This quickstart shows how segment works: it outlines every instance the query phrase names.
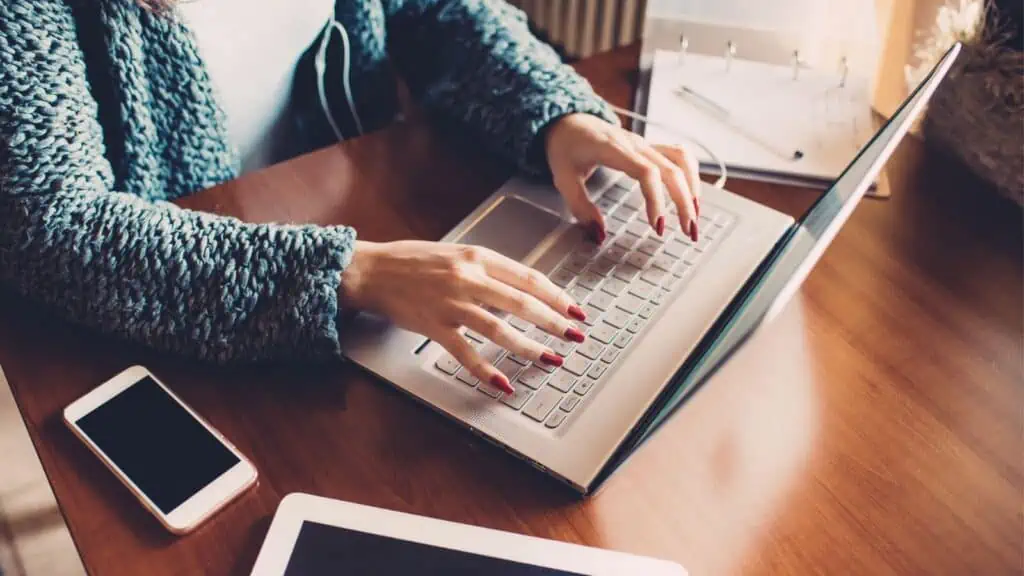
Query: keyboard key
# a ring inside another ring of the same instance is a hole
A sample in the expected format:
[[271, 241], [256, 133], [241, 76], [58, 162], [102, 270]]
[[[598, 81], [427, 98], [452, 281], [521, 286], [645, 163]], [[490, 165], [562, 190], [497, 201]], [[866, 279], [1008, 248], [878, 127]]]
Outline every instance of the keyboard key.
[[620, 309], [631, 315], [637, 314], [642, 306], [646, 304], [645, 300], [644, 300], [632, 295], [626, 295], [616, 300], [615, 306]]
[[650, 268], [641, 273], [641, 279], [655, 286], [660, 284], [668, 273], [666, 271], [656, 268]]
[[646, 282], [639, 282], [629, 285], [629, 293], [634, 295], [644, 300], [649, 299], [656, 288]]
[[703, 252], [707, 252], [714, 239], [709, 236], [702, 234], [699, 238], [699, 240], [697, 244], [694, 248], [699, 251]]
[[660, 290], [655, 293], [655, 295], [649, 300], [656, 305], [661, 305], [667, 298], [669, 292], [664, 290]]
[[524, 415], [539, 422], [543, 422], [548, 415], [562, 400], [562, 394], [557, 390], [551, 387], [547, 386], [536, 392], [531, 398], [523, 412]]
[[677, 240], [673, 240], [665, 244], [663, 254], [675, 258], [679, 258], [683, 256], [689, 248], [687, 245]]
[[457, 378], [459, 381], [470, 386], [475, 386], [479, 381], [474, 375], [464, 368], [458, 372]]
[[590, 262], [591, 258], [589, 257], [577, 254], [570, 254], [568, 258], [563, 262], [562, 267], [577, 273], [581, 273]]
[[598, 362], [593, 364], [587, 374], [588, 377], [592, 379], [597, 380], [607, 371], [608, 365], [603, 363]]
[[581, 286], [575, 286], [569, 290], [568, 293], [574, 300], [575, 302], [580, 304], [584, 303], [591, 293], [591, 291]]
[[504, 352], [504, 349], [493, 343], [487, 343], [480, 351], [480, 353], [487, 362], [495, 364]]
[[620, 201], [627, 196], [627, 190], [616, 186], [614, 186], [605, 191], [603, 196], [612, 200], [616, 202]]
[[628, 264], [618, 264], [613, 272], [613, 276], [625, 282], [630, 282], [640, 273], [640, 269]]
[[621, 332], [615, 339], [614, 343], [617, 348], [626, 348], [630, 344], [632, 339], [632, 335], [627, 332]]
[[577, 376], [582, 376], [589, 368], [591, 362], [581, 355], [577, 353], [567, 358], [563, 366], [563, 369]]
[[511, 395], [504, 393], [501, 398], [502, 403], [516, 410], [521, 410], [533, 393], [528, 389], [521, 386], [513, 385], [515, 392]]
[[653, 256], [657, 253], [662, 246], [662, 241], [655, 236], [651, 236], [642, 241], [637, 248], [640, 252]]
[[594, 326], [602, 315], [603, 311], [589, 304], [587, 304], [582, 307], [587, 318], [582, 322], [587, 326]]
[[635, 188], [630, 194], [628, 194], [623, 204], [637, 210], [643, 209], [645, 206], [645, 199], [639, 189]]
[[623, 234], [614, 241], [614, 245], [622, 248], [628, 251], [632, 250], [640, 240], [638, 237], [628, 234]]
[[683, 255], [682, 260], [686, 263], [692, 266], [697, 265], [700, 261], [703, 255], [703, 253], [699, 251], [695, 248], [692, 248]]
[[651, 304], [647, 304], [642, 307], [639, 313], [639, 316], [644, 319], [650, 319], [653, 315], [655, 311], [655, 306]]
[[651, 263], [653, 267], [663, 270], [667, 272], [671, 272], [675, 266], [678, 260], [672, 257], [663, 254], [654, 258]]
[[546, 363], [541, 362], [534, 365], [538, 369], [549, 374], [555, 371], [556, 367]]
[[573, 391], [577, 394], [582, 396], [586, 394], [594, 387], [595, 381], [593, 380], [584, 378], [584, 379], [579, 380]]
[[567, 412], [571, 412], [579, 403], [581, 397], [573, 395], [569, 395], [565, 396], [559, 406], [560, 410]]
[[606, 215], [611, 211], [615, 209], [617, 202], [605, 196], [596, 201], [595, 203], [601, 212]]
[[559, 410], [552, 413], [545, 422], [545, 426], [550, 429], [554, 429], [561, 425], [565, 421], [567, 417], [567, 413]]
[[498, 370], [508, 378], [509, 382], [514, 382], [518, 374], [522, 368], [522, 366], [514, 362], [509, 358], [506, 357], [497, 364], [495, 366]]
[[673, 275], [666, 275], [664, 280], [662, 281], [661, 286], [668, 290], [674, 290], [677, 285], [680, 284], [680, 277]]
[[560, 338], [554, 338], [550, 345], [553, 351], [560, 356], [565, 357], [572, 353], [575, 346], [573, 342], [564, 340]]
[[597, 258], [599, 259], [590, 264], [588, 270], [592, 271], [604, 277], [608, 276], [614, 268], [616, 263], [604, 258]]
[[535, 390], [540, 388], [548, 377], [548, 374], [541, 370], [536, 366], [531, 366], [522, 372], [519, 376], [518, 381], [522, 384], [530, 388]]
[[601, 256], [615, 263], [621, 262], [628, 255], [627, 251], [618, 246], [612, 245], [603, 252]]
[[625, 205], [621, 205], [611, 213], [611, 217], [626, 223], [630, 222], [636, 214], [635, 210], [629, 206]]
[[608, 310], [612, 305], [615, 297], [608, 293], [603, 291], [598, 291], [593, 294], [588, 303], [593, 306], [603, 311]]
[[435, 363], [435, 367], [441, 371], [449, 375], [455, 375], [461, 366], [459, 362], [454, 357], [449, 354], [443, 354]]
[[708, 237], [714, 239], [716, 238], [724, 232], [724, 228], [714, 225], [702, 227], [702, 233]]
[[630, 223], [626, 227], [626, 232], [642, 238], [650, 229], [650, 224], [643, 220], [637, 219]]
[[482, 343], [486, 342], [486, 339], [480, 334], [472, 330], [467, 329], [465, 334], [468, 338], [477, 342]]
[[498, 398], [503, 392], [497, 388], [492, 386], [486, 382], [480, 381], [477, 390], [482, 393], [493, 398]]
[[527, 338], [536, 342], [543, 345], [547, 344], [550, 338], [550, 335], [539, 327], [534, 327], [526, 334]]
[[588, 359], [593, 360], [597, 360], [601, 355], [604, 349], [604, 346], [594, 340], [590, 340], [580, 345], [577, 349], [578, 353]]
[[633, 252], [626, 257], [626, 262], [642, 270], [648, 267], [651, 257], [640, 252]]
[[551, 281], [560, 287], [564, 288], [568, 286], [576, 276], [574, 272], [565, 268], [560, 268], [550, 275]]
[[529, 359], [519, 355], [520, 354], [510, 354], [506, 356], [506, 358], [516, 363], [524, 366], [530, 363]]
[[592, 271], [587, 271], [578, 277], [578, 283], [583, 286], [591, 290], [595, 290], [603, 280], [603, 277]]
[[616, 278], [610, 278], [602, 285], [602, 290], [607, 293], [616, 296], [620, 295], [627, 287], [627, 284]]
[[615, 362], [618, 357], [620, 353], [619, 349], [612, 347], [608, 347], [605, 351], [601, 358], [602, 361], [610, 364]]
[[606, 220], [606, 230], [608, 234], [615, 234], [619, 232], [626, 224], [625, 222], [612, 218]]
[[620, 310], [616, 309], [611, 311], [604, 316], [603, 321], [609, 325], [617, 329], [620, 329], [626, 326], [630, 321], [630, 315]]
[[575, 376], [564, 370], [560, 370], [553, 374], [548, 383], [551, 386], [563, 392], [569, 392], [576, 383], [577, 380]]
[[591, 330], [590, 337], [604, 344], [610, 344], [615, 338], [617, 330], [611, 326], [605, 323], [601, 323]]
[[632, 333], [637, 333], [645, 326], [645, 321], [641, 318], [633, 318], [627, 326], [627, 330]]
[[525, 332], [529, 330], [532, 326], [532, 324], [525, 320], [516, 316], [510, 316], [508, 319], [509, 324], [521, 332]]
[[586, 241], [576, 246], [573, 252], [575, 254], [591, 259], [599, 253], [601, 248], [596, 244], [590, 241]]

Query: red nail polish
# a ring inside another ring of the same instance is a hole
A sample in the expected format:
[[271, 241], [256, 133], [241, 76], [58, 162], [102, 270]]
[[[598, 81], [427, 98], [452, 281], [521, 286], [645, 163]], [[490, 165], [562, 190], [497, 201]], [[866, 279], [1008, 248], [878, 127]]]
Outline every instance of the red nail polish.
[[606, 237], [606, 233], [602, 226], [598, 222], [592, 221], [589, 226], [592, 239], [596, 244], [601, 245], [605, 241]]
[[574, 304], [569, 306], [568, 311], [568, 315], [572, 318], [576, 320], [581, 322], [586, 320], [586, 314], [580, 306]]
[[691, 221], [690, 230], [690, 236], [691, 240], [695, 243], [699, 241], [699, 238], [696, 221]]
[[490, 382], [492, 386], [501, 390], [506, 393], [513, 394], [515, 391], [507, 379], [507, 378], [500, 374], [496, 374], [491, 377]]
[[559, 367], [563, 365], [563, 359], [559, 356], [551, 352], [543, 352], [540, 358], [541, 361], [548, 365]]
[[574, 342], [581, 343], [585, 340], [585, 335], [581, 331], [573, 327], [571, 327], [566, 330], [565, 335], [566, 339], [570, 340]]
[[658, 236], [663, 236], [665, 227], [665, 220], [664, 216], [659, 216], [656, 222], [655, 230]]

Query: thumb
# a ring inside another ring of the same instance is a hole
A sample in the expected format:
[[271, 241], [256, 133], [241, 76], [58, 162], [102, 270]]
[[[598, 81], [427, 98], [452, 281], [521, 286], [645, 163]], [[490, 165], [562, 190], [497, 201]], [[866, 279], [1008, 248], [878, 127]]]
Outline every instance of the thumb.
[[565, 200], [569, 209], [578, 222], [585, 227], [592, 240], [598, 244], [602, 244], [606, 237], [605, 220], [597, 206], [592, 202], [587, 193], [585, 178], [574, 175], [568, 178], [555, 178], [554, 184]]

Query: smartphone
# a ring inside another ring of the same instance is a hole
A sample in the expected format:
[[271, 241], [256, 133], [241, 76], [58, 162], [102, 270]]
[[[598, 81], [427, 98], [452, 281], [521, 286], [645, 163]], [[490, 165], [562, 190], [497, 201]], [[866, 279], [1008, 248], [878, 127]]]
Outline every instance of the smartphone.
[[257, 478], [256, 469], [243, 455], [144, 367], [134, 366], [124, 371], [69, 405], [64, 411], [65, 423], [103, 462], [145, 507], [171, 532], [177, 534], [188, 533], [254, 484]]

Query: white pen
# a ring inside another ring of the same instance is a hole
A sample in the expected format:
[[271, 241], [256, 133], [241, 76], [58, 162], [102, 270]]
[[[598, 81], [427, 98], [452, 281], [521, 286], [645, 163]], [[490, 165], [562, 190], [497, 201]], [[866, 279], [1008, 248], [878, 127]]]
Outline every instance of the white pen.
[[684, 85], [674, 91], [675, 94], [697, 105], [704, 110], [709, 113], [723, 124], [747, 139], [787, 161], [797, 161], [804, 157], [804, 153], [798, 149], [791, 151], [775, 145], [747, 129], [735, 121], [732, 114], [725, 108], [713, 100]]

